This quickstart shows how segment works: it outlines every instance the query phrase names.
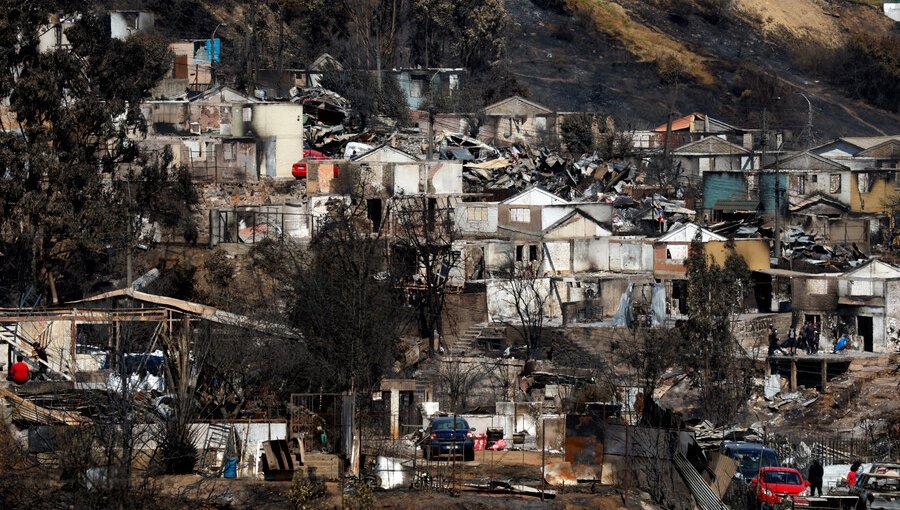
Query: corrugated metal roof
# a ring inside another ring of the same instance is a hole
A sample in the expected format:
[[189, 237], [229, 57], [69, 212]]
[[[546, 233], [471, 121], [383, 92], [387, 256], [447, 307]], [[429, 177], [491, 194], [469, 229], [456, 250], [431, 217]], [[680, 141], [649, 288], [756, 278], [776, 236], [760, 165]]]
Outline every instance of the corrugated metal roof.
[[685, 456], [678, 450], [674, 456], [673, 460], [676, 468], [681, 475], [692, 494], [696, 499], [700, 507], [704, 510], [728, 510], [719, 497], [712, 490], [696, 469], [692, 466]]

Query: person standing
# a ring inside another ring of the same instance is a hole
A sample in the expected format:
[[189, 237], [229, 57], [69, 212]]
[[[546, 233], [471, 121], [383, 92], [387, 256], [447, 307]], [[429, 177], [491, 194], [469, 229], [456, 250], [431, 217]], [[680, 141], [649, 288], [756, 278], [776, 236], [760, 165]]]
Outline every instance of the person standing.
[[811, 345], [812, 350], [811, 354], [815, 354], [818, 353], [821, 333], [820, 326], [818, 322], [814, 320], [813, 323], [813, 337]]
[[776, 350], [781, 352], [782, 355], [786, 355], [785, 351], [779, 346], [777, 332], [774, 325], [770, 325], [768, 329], [768, 357], [774, 356]]
[[851, 466], [850, 471], [847, 476], [847, 483], [849, 487], [855, 486], [857, 482], [858, 471], [861, 466], [861, 461], [855, 461]]
[[49, 359], [47, 351], [46, 346], [42, 346], [40, 342], [36, 341], [32, 343], [33, 353], [32, 358], [38, 361], [39, 366], [38, 369], [38, 374], [41, 375], [45, 374], [47, 366]]
[[819, 460], [815, 458], [810, 466], [809, 465], [807, 479], [810, 484], [810, 495], [814, 497], [818, 491], [818, 496], [822, 496], [822, 489], [824, 474], [824, 469]]
[[795, 347], [798, 343], [797, 334], [797, 328], [793, 326], [789, 329], [788, 334], [787, 345], [791, 353], [795, 355]]

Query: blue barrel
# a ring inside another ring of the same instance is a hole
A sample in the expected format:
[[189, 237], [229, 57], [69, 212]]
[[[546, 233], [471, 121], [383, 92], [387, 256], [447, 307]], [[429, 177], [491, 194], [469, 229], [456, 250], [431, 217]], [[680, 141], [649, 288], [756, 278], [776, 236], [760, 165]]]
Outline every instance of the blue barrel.
[[237, 471], [238, 457], [226, 457], [224, 464], [224, 477], [234, 479], [237, 475]]

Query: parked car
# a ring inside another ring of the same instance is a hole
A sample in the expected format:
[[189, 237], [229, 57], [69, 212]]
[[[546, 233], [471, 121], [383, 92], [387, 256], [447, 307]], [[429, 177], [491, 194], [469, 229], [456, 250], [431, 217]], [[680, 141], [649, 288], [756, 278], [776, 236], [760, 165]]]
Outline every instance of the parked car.
[[860, 474], [856, 485], [849, 488], [849, 494], [858, 496], [857, 510], [900, 510], [900, 476], [895, 469], [883, 473], [869, 472]]
[[434, 417], [426, 430], [420, 443], [426, 459], [432, 459], [442, 456], [452, 457], [462, 455], [464, 461], [475, 460], [475, 447], [473, 435], [474, 429], [470, 428], [466, 420], [460, 417], [448, 416]]
[[756, 476], [762, 468], [779, 466], [780, 464], [777, 454], [774, 450], [759, 443], [755, 443], [740, 441], [724, 441], [720, 447], [720, 451], [737, 462], [738, 466], [738, 470], [735, 476], [746, 480], [750, 480]]
[[750, 483], [756, 498], [756, 503], [760, 507], [765, 504], [780, 504], [785, 498], [790, 497], [795, 504], [807, 504], [806, 498], [802, 498], [809, 485], [798, 470], [785, 467], [765, 467], [759, 470], [758, 476], [751, 479]]
[[[306, 178], [308, 171], [308, 161], [319, 161], [332, 159], [320, 151], [310, 149], [303, 149], [303, 159], [293, 164], [292, 169], [292, 175], [298, 179]], [[337, 176], [337, 172], [335, 169], [335, 177]]]

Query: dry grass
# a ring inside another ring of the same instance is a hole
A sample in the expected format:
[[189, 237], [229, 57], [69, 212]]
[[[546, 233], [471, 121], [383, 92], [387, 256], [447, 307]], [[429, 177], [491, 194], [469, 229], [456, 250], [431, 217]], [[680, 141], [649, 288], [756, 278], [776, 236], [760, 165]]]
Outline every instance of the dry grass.
[[618, 4], [607, 0], [569, 0], [569, 6], [575, 11], [589, 15], [599, 30], [621, 42], [628, 51], [644, 61], [656, 64], [662, 76], [667, 78], [673, 75], [687, 76], [702, 84], [709, 85], [715, 84], [715, 80], [703, 57], [689, 50], [685, 45], [669, 36], [632, 20], [624, 8]]

